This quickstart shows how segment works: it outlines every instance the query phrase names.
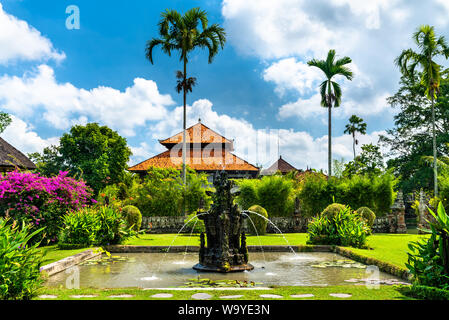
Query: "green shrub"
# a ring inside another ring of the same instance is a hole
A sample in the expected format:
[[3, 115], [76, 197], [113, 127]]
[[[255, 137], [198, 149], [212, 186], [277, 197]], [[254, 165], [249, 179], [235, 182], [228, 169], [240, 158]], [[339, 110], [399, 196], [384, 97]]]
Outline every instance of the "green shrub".
[[370, 209], [367, 207], [362, 207], [356, 210], [356, 212], [362, 216], [367, 222], [368, 226], [371, 228], [373, 225], [376, 218], [376, 216], [374, 212]]
[[333, 215], [327, 215], [323, 214], [318, 217], [312, 219], [308, 226], [308, 233], [309, 237], [307, 244], [329, 245], [348, 246], [358, 248], [362, 248], [366, 247], [366, 239], [370, 232], [365, 220], [361, 218], [358, 214], [352, 211], [349, 207], [345, 207], [343, 210]]
[[21, 228], [10, 223], [10, 221], [5, 219], [0, 219], [0, 300], [28, 300], [35, 296], [43, 281], [40, 269], [43, 259], [42, 252], [37, 249], [38, 244], [30, 245], [29, 242], [32, 237], [43, 230], [43, 228], [30, 233], [30, 226], [22, 224]]
[[188, 215], [184, 222], [186, 224], [185, 229], [187, 232], [194, 233], [201, 233], [206, 231], [204, 221], [198, 218], [196, 213], [195, 213]]
[[134, 206], [129, 205], [124, 207], [123, 206], [122, 213], [127, 223], [127, 226], [131, 228], [135, 231], [139, 231], [141, 227], [142, 221], [142, 216], [139, 209], [138, 208]]
[[259, 180], [249, 180], [247, 179], [236, 181], [240, 189], [240, 193], [236, 200], [237, 203], [245, 210], [254, 205], [259, 205], [266, 209], [269, 217], [280, 217], [293, 215], [294, 209], [294, 201], [295, 195], [294, 184], [292, 180], [283, 176], [266, 176]]
[[65, 215], [62, 220], [63, 224], [59, 238], [59, 243], [64, 244], [81, 245], [87, 247], [96, 243], [97, 237], [100, 227], [100, 217], [95, 210], [88, 208], [78, 210]]
[[[265, 235], [268, 223], [269, 222], [265, 219], [255, 214], [250, 214], [249, 217], [250, 221], [248, 221], [247, 225], [248, 225], [250, 232], [250, 233], [258, 235]], [[268, 214], [266, 210], [262, 207], [258, 205], [251, 206], [248, 210], [259, 214], [266, 218], [268, 218]]]
[[63, 220], [63, 227], [61, 228], [60, 239], [61, 245], [83, 245], [86, 247], [94, 245], [112, 245], [121, 243], [130, 237], [137, 234], [132, 228], [126, 226], [126, 222], [123, 216], [118, 210], [111, 207], [102, 206], [100, 207], [88, 207], [78, 211], [73, 212], [65, 216]]
[[243, 210], [247, 210], [252, 206], [258, 203], [257, 191], [257, 187], [259, 183], [259, 180], [251, 179], [246, 179], [242, 180], [238, 180], [237, 183], [239, 187], [241, 193], [237, 196], [236, 201], [241, 207]]
[[[204, 204], [204, 209], [208, 209], [212, 199], [205, 193], [210, 189], [206, 173], [198, 174], [193, 170], [187, 167], [187, 186], [184, 188], [180, 170], [169, 168], [162, 168], [152, 167], [147, 172], [147, 174], [141, 182], [133, 183], [132, 187], [127, 190], [128, 198], [122, 201], [120, 205], [132, 205], [137, 207], [141, 212], [143, 216], [179, 216], [184, 215], [185, 210], [189, 213], [194, 213], [199, 209], [200, 199], [202, 199]], [[119, 194], [119, 189], [117, 186], [117, 194]]]
[[398, 291], [405, 295], [416, 299], [425, 300], [449, 300], [449, 290], [446, 290], [433, 287], [418, 285], [414, 285], [410, 286], [406, 286], [398, 288]]
[[393, 191], [397, 181], [389, 171], [378, 176], [372, 175], [354, 175], [350, 177], [344, 177], [340, 178], [332, 177], [328, 179], [320, 175], [309, 175], [305, 176], [301, 183], [298, 194], [301, 204], [302, 211], [305, 216], [311, 217], [316, 216], [326, 208], [330, 204], [334, 202], [344, 203], [353, 208], [367, 207], [371, 208], [375, 212], [376, 216], [383, 216], [389, 212], [391, 206], [397, 194]]
[[342, 211], [346, 209], [346, 206], [341, 204], [335, 203], [332, 204], [325, 208], [321, 214], [323, 216], [328, 217], [326, 218], [331, 218], [333, 217]]

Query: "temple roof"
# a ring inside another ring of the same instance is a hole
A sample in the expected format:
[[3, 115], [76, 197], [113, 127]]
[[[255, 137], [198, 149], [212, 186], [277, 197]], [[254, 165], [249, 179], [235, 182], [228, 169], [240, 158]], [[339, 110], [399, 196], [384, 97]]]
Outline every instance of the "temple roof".
[[291, 171], [298, 171], [298, 170], [286, 161], [281, 156], [279, 160], [277, 161], [271, 166], [268, 169], [262, 170], [261, 175], [272, 175], [279, 171], [283, 174], [285, 174]]
[[[197, 124], [186, 129], [186, 142], [190, 144], [209, 144], [213, 143], [224, 144], [228, 144], [228, 150], [233, 151], [233, 141], [229, 140], [206, 126], [199, 121]], [[170, 148], [178, 143], [182, 143], [183, 137], [183, 133], [182, 131], [171, 137], [164, 140], [159, 140], [160, 143], [168, 148]]]
[[5, 168], [12, 169], [16, 166], [27, 169], [36, 169], [35, 164], [27, 157], [21, 152], [5, 141], [4, 139], [0, 138], [0, 168]]
[[[215, 171], [219, 170], [234, 171], [259, 171], [259, 169], [246, 161], [225, 150], [219, 150], [219, 151], [212, 149], [206, 152], [199, 149], [193, 149], [188, 156], [186, 160], [188, 166], [193, 169], [199, 171]], [[140, 163], [128, 169], [129, 171], [138, 172], [142, 172], [147, 171], [150, 167], [171, 168], [181, 168], [182, 164], [182, 148], [177, 153], [174, 151], [168, 150], [154, 157]]]

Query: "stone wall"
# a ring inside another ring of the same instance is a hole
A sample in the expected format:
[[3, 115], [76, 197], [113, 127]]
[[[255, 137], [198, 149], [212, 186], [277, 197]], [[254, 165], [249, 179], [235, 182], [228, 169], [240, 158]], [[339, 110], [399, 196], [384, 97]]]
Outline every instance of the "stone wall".
[[[142, 217], [142, 228], [147, 230], [148, 233], [153, 233], [157, 234], [164, 233], [178, 233], [184, 225], [184, 217]], [[267, 233], [280, 233], [273, 225], [273, 224], [283, 233], [303, 233], [307, 232], [307, 226], [309, 219], [307, 218], [296, 216], [289, 217], [274, 217], [270, 219], [272, 223], [268, 223], [267, 228]], [[388, 218], [384, 217], [385, 218], [376, 218], [373, 227], [373, 233], [390, 233], [390, 227]], [[182, 233], [189, 233], [192, 231], [186, 228]], [[248, 222], [246, 222], [245, 230], [248, 230]]]

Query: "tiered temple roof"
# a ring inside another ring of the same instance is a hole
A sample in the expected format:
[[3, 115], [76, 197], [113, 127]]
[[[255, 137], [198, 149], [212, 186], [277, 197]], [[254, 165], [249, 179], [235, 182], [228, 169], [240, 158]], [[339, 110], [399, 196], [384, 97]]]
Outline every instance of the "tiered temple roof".
[[264, 170], [260, 173], [263, 175], [273, 175], [279, 171], [283, 174], [286, 174], [291, 171], [300, 171], [294, 167], [286, 161], [280, 156], [279, 160], [277, 161], [271, 166], [267, 169]]
[[[224, 170], [230, 172], [248, 174], [255, 177], [259, 172], [259, 168], [238, 157], [230, 152], [234, 151], [234, 141], [226, 138], [204, 125], [200, 120], [197, 124], [191, 127], [186, 130], [186, 137], [187, 149], [186, 164], [191, 168], [197, 171], [204, 172], [211, 172]], [[159, 140], [160, 143], [165, 146], [168, 150], [162, 153], [140, 163], [128, 169], [129, 171], [137, 173], [145, 173], [151, 166], [166, 168], [176, 168], [180, 169], [182, 166], [182, 146], [183, 132], [181, 132], [165, 140]]]

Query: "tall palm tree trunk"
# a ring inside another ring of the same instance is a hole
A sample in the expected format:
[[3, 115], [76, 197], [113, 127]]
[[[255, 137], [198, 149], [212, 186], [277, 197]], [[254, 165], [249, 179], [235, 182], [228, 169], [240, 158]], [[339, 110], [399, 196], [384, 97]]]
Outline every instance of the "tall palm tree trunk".
[[184, 186], [186, 185], [186, 101], [187, 93], [185, 83], [186, 85], [187, 74], [186, 76], [187, 62], [185, 57], [184, 60], [184, 77], [183, 98], [183, 135], [182, 156], [182, 174], [183, 178]]
[[332, 175], [332, 127], [331, 114], [332, 104], [329, 104], [328, 109], [329, 120], [328, 123], [328, 176], [331, 177]]
[[353, 134], [353, 146], [354, 160], [355, 160], [356, 155], [355, 148], [356, 142], [355, 135], [355, 131]]
[[435, 111], [433, 93], [432, 94], [432, 120], [433, 140], [433, 154], [434, 160], [433, 158], [434, 178], [434, 193], [435, 197], [438, 197], [438, 184], [437, 163], [437, 151], [436, 140]]

